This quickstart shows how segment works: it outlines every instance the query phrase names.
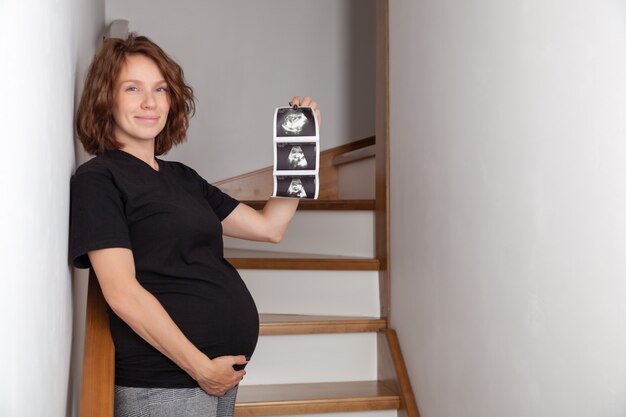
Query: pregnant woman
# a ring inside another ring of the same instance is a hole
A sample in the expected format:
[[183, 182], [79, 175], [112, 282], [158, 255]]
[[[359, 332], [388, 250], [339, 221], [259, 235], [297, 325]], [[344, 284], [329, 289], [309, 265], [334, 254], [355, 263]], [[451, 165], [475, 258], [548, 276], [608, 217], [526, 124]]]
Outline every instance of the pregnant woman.
[[[182, 69], [158, 46], [147, 38], [133, 34], [126, 39], [107, 39], [94, 58], [87, 75], [77, 115], [77, 132], [85, 150], [96, 156], [79, 167], [71, 181], [71, 211], [70, 254], [73, 264], [80, 268], [93, 268], [110, 309], [110, 325], [115, 347], [115, 416], [232, 416], [238, 384], [245, 375], [243, 367], [255, 349], [258, 335], [258, 314], [251, 296], [237, 271], [223, 257], [223, 235], [258, 241], [279, 242], [298, 206], [298, 199], [270, 199], [262, 211], [256, 211], [221, 192], [184, 164], [157, 158], [185, 139], [189, 118], [194, 109], [193, 91], [185, 82]], [[311, 107], [319, 114], [316, 103], [308, 97], [294, 97], [290, 104]]]

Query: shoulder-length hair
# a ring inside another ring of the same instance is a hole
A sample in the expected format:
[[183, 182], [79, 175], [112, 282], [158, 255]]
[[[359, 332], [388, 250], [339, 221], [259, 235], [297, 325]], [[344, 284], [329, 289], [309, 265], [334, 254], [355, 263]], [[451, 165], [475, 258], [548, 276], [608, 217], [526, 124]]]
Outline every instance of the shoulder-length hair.
[[152, 59], [161, 71], [167, 84], [170, 101], [170, 108], [165, 126], [155, 139], [155, 155], [161, 155], [167, 152], [174, 146], [184, 141], [189, 123], [189, 117], [195, 112], [195, 106], [192, 88], [186, 84], [182, 68], [157, 45], [146, 37], [132, 34], [126, 39], [106, 39], [94, 58], [88, 71], [77, 112], [76, 127], [78, 136], [86, 151], [91, 154], [102, 154], [105, 150], [119, 149], [121, 145], [114, 137], [114, 125], [113, 110], [116, 81], [128, 55], [140, 54]]

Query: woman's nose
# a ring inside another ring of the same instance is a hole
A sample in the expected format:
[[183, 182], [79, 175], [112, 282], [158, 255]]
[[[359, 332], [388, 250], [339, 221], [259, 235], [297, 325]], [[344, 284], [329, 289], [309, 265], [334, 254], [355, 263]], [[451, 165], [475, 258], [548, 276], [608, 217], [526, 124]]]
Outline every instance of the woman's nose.
[[142, 102], [142, 107], [145, 108], [154, 108], [156, 105], [156, 101], [154, 96], [152, 92], [146, 92], [144, 96], [144, 98]]

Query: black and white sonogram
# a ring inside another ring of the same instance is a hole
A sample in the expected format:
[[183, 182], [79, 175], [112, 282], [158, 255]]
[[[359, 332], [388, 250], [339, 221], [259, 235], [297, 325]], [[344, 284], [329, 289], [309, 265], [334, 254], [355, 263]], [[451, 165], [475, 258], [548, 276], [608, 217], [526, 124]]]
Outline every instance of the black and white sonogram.
[[309, 107], [300, 107], [296, 109], [290, 108], [278, 108], [276, 116], [276, 137], [301, 136], [316, 136], [316, 131], [315, 120], [312, 109]]
[[276, 196], [281, 197], [299, 198], [303, 199], [307, 198], [312, 199], [316, 198], [316, 179], [315, 175], [293, 176], [286, 175], [284, 176], [276, 176]]
[[316, 152], [317, 146], [316, 142], [301, 143], [281, 142], [275, 143], [276, 149], [276, 170], [316, 170], [317, 166]]

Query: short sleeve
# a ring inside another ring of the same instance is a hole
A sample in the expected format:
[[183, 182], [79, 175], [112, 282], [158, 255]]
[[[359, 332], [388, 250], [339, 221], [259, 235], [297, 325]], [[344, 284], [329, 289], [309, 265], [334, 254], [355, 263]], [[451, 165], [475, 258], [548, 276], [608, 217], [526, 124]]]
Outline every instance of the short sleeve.
[[87, 253], [93, 250], [116, 247], [131, 248], [130, 237], [121, 193], [116, 187], [110, 174], [103, 172], [83, 172], [73, 176], [71, 180], [70, 225], [70, 259], [76, 268], [88, 268], [91, 266]]
[[238, 205], [239, 201], [233, 198], [216, 187], [208, 183], [206, 180], [202, 179], [203, 187], [203, 192], [204, 198], [208, 201], [214, 212], [218, 217], [220, 221], [224, 220]]

